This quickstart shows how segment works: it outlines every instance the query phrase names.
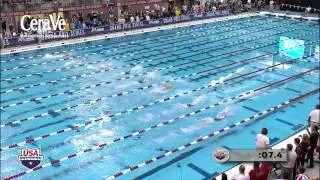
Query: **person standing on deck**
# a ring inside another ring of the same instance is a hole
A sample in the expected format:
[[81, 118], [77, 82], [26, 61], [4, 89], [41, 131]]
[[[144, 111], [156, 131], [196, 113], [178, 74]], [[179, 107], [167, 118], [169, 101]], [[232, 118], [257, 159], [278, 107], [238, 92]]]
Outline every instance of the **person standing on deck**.
[[297, 156], [295, 152], [293, 150], [293, 145], [291, 144], [287, 144], [287, 148], [286, 148], [288, 155], [288, 160], [284, 163], [282, 165], [281, 174], [283, 178], [284, 173], [288, 173], [289, 175], [289, 179], [294, 179], [292, 178], [293, 176], [293, 171], [294, 169]]
[[267, 135], [268, 133], [268, 129], [266, 128], [262, 128], [261, 133], [262, 134], [257, 134], [256, 139], [256, 148], [259, 149], [268, 149], [270, 144], [270, 141]]
[[[315, 109], [310, 112], [308, 120], [308, 124], [311, 129], [312, 130], [314, 126], [317, 126], [319, 131], [320, 127], [320, 104], [317, 104], [315, 108]], [[316, 150], [317, 151], [319, 155], [319, 160], [320, 158], [320, 138], [318, 138], [318, 140]]]
[[312, 129], [312, 126], [317, 126], [319, 130], [320, 126], [320, 104], [319, 104], [317, 105], [316, 105], [315, 109], [311, 111], [309, 115], [308, 122], [309, 125]]
[[245, 166], [244, 165], [240, 165], [239, 168], [239, 174], [231, 179], [234, 180], [250, 180], [250, 176], [247, 174], [245, 174]]
[[310, 146], [308, 148], [307, 156], [307, 160], [311, 160], [309, 162], [309, 166], [307, 167], [312, 168], [314, 167], [314, 152], [317, 146], [318, 141], [319, 137], [318, 126], [313, 126], [310, 134]]

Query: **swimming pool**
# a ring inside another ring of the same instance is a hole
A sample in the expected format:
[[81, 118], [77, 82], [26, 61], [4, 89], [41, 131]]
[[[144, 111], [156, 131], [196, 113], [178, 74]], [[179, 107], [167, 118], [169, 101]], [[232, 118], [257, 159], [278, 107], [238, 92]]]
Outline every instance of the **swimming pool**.
[[[232, 167], [234, 163], [218, 164], [211, 159], [211, 151], [217, 147], [240, 148], [255, 148], [255, 136], [263, 126], [269, 128], [269, 136], [273, 145], [305, 127], [308, 114], [319, 100], [319, 63], [314, 59], [315, 48], [319, 41], [318, 22], [262, 16], [252, 16], [237, 19], [123, 37], [1, 56], [1, 178], [13, 176], [25, 179], [97, 179], [117, 177], [121, 179], [207, 179]], [[38, 167], [30, 170], [23, 166], [17, 159], [22, 147], [41, 148], [44, 159]], [[304, 56], [300, 58], [290, 58], [277, 50], [282, 36], [304, 41]]]

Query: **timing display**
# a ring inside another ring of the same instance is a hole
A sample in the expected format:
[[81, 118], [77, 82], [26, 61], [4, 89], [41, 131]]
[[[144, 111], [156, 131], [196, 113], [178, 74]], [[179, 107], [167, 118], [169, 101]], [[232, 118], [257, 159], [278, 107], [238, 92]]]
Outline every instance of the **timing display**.
[[214, 159], [219, 162], [223, 163], [224, 162], [231, 161], [240, 162], [238, 161], [245, 162], [251, 162], [258, 161], [262, 162], [264, 161], [268, 162], [273, 161], [283, 162], [287, 161], [287, 152], [285, 149], [281, 150], [277, 149], [255, 150], [232, 149], [220, 148], [216, 148], [212, 153], [213, 159]]

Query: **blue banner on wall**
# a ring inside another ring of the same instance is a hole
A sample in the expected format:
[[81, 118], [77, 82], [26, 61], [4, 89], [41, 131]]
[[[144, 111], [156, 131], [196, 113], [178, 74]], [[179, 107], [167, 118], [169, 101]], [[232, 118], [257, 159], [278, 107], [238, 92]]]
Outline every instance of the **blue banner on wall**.
[[23, 34], [18, 37], [14, 37], [5, 41], [5, 47], [26, 45], [38, 43], [43, 42], [48, 42], [56, 40], [69, 39], [89, 36], [114, 32], [129, 30], [155, 26], [164, 25], [181, 22], [187, 21], [194, 20], [209, 18], [213, 17], [226, 16], [231, 14], [231, 10], [223, 10], [219, 11], [212, 12], [199, 14], [184, 15], [172, 17], [163, 18], [159, 19], [154, 19], [147, 21], [138, 22], [121, 24], [116, 24], [86, 29], [78, 29], [67, 31], [52, 32], [40, 35], [37, 35], [37, 37], [25, 35]]

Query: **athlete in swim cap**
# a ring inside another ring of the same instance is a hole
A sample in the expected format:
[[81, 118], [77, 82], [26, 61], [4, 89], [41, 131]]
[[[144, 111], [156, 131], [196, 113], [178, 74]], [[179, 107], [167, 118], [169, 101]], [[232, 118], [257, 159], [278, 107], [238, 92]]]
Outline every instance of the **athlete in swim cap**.
[[216, 119], [220, 119], [218, 120], [224, 119], [231, 115], [231, 109], [227, 108], [224, 109], [224, 110], [217, 115], [216, 114]]
[[173, 86], [166, 84], [161, 84], [162, 88], [161, 86], [161, 89], [158, 88], [152, 91], [154, 93], [159, 94], [163, 94], [173, 89]]

